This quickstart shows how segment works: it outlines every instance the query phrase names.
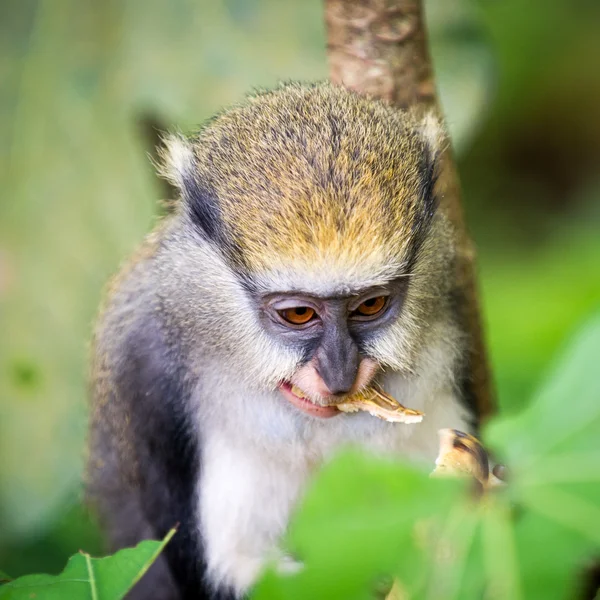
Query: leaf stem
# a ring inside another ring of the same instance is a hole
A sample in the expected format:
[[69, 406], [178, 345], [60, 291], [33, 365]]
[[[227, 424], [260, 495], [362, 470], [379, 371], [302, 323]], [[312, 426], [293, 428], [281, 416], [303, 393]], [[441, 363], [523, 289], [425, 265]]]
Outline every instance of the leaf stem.
[[98, 600], [98, 594], [96, 585], [95, 576], [92, 564], [90, 554], [84, 553], [85, 558], [87, 567], [91, 591], [92, 600]]

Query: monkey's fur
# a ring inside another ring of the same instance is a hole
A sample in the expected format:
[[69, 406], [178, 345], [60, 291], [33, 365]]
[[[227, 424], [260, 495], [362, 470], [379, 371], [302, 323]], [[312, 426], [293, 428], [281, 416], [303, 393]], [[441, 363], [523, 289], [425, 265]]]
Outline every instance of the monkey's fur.
[[[265, 561], [279, 555], [278, 542], [312, 472], [342, 445], [353, 444], [374, 452], [434, 461], [439, 427], [468, 430], [472, 411], [460, 398], [465, 340], [454, 315], [454, 236], [434, 191], [437, 159], [444, 137], [434, 117], [421, 118], [328, 84], [305, 86], [292, 84], [255, 96], [215, 118], [193, 138], [169, 138], [162, 173], [179, 188], [181, 197], [172, 215], [164, 219], [112, 284], [96, 330], [93, 361], [89, 491], [114, 549], [133, 544], [144, 538], [160, 538], [177, 523], [179, 529], [160, 560], [136, 588], [134, 597], [163, 599], [241, 596], [254, 583]], [[390, 424], [359, 412], [324, 420], [300, 410], [285, 399], [278, 386], [289, 381], [304, 389], [313, 406], [328, 406], [374, 378], [402, 403], [427, 414], [419, 425]], [[271, 296], [300, 297], [322, 310], [317, 323], [299, 332], [281, 324]], [[352, 316], [352, 304], [366, 288], [385, 294], [389, 307], [380, 319], [366, 324]]]

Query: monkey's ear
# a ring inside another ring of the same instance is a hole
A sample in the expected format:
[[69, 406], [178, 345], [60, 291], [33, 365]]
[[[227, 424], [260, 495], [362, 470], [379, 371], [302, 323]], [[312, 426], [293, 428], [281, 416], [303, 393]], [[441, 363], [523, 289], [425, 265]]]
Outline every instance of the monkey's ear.
[[446, 147], [447, 141], [447, 135], [444, 127], [440, 119], [436, 116], [434, 112], [428, 112], [419, 119], [418, 129], [429, 151], [429, 158], [432, 163], [436, 163], [440, 155]]
[[430, 225], [438, 205], [438, 197], [435, 191], [436, 184], [439, 173], [439, 160], [448, 140], [443, 126], [439, 119], [433, 112], [416, 114], [414, 111], [412, 114], [415, 119], [413, 127], [423, 146], [423, 152], [420, 158], [420, 184], [419, 188], [420, 202], [416, 202], [416, 209], [413, 213], [414, 220], [412, 225], [413, 243], [413, 256], [411, 260], [416, 258], [423, 242], [426, 238]]
[[213, 192], [209, 183], [200, 179], [197, 168], [196, 158], [192, 143], [182, 135], [173, 134], [164, 138], [162, 147], [159, 153], [162, 162], [158, 165], [158, 173], [179, 190], [183, 204], [191, 219], [203, 236], [211, 240], [219, 240], [222, 247], [224, 243], [221, 219], [218, 200]]
[[182, 135], [178, 134], [171, 134], [163, 138], [163, 144], [159, 151], [160, 162], [158, 165], [158, 173], [170, 183], [184, 193], [189, 182], [193, 178], [194, 164], [194, 155], [191, 143]]

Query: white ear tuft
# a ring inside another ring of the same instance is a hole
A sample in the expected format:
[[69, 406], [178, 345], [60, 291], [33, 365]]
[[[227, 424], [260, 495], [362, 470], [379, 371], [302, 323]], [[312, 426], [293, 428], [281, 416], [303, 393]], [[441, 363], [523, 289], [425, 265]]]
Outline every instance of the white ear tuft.
[[421, 134], [430, 150], [433, 158], [437, 158], [444, 148], [446, 143], [446, 133], [444, 127], [434, 112], [429, 112], [421, 119], [420, 126]]
[[183, 135], [177, 134], [172, 134], [163, 139], [164, 146], [159, 152], [161, 163], [159, 166], [159, 174], [166, 179], [172, 184], [183, 191], [185, 183], [189, 179], [193, 172], [193, 168], [194, 156], [192, 147], [188, 141]]

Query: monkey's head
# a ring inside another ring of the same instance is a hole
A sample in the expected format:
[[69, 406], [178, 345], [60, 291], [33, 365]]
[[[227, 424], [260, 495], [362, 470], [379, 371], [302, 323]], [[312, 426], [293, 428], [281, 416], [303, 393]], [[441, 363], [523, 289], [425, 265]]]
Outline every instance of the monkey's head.
[[381, 368], [414, 374], [422, 350], [439, 324], [447, 319], [448, 295], [452, 279], [453, 235], [437, 205], [434, 188], [442, 131], [432, 116], [423, 119], [327, 83], [312, 86], [286, 85], [272, 92], [260, 94], [216, 117], [195, 137], [172, 136], [166, 143], [164, 175], [180, 189], [181, 199], [166, 245], [178, 249], [163, 276], [177, 299], [175, 309], [192, 346], [196, 339], [212, 352], [231, 357], [231, 368], [250, 384], [280, 390], [292, 403], [312, 415], [331, 416], [340, 398], [366, 385]]

